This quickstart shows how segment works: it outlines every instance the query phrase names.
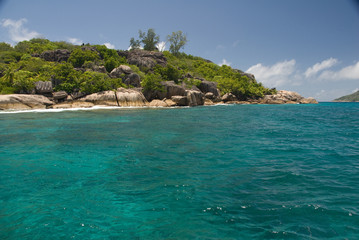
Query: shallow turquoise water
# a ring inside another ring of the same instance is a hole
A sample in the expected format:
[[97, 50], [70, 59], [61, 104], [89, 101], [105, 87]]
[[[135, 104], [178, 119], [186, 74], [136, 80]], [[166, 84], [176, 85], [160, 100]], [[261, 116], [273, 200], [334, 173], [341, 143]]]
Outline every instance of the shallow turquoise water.
[[359, 239], [359, 103], [321, 103], [317, 105], [239, 105], [170, 109], [125, 109], [53, 112], [0, 113], [0, 239], [272, 239]]

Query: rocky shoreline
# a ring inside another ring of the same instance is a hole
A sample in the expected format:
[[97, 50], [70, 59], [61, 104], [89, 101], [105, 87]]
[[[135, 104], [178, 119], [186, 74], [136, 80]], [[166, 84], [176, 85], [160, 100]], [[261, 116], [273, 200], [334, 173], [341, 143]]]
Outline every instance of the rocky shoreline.
[[43, 109], [58, 109], [81, 108], [88, 108], [96, 106], [129, 107], [164, 107], [193, 106], [225, 104], [315, 104], [319, 102], [312, 98], [305, 98], [295, 92], [282, 90], [273, 95], [267, 95], [262, 98], [245, 101], [240, 101], [232, 94], [217, 95], [210, 91], [204, 93], [199, 90], [182, 90], [178, 89], [166, 81], [167, 87], [166, 91], [162, 93], [162, 97], [153, 99], [148, 101], [145, 95], [150, 93], [142, 93], [142, 89], [132, 89], [120, 88], [115, 91], [108, 91], [100, 92], [81, 97], [73, 96], [69, 95], [65, 92], [55, 92], [50, 96], [46, 96], [39, 94], [18, 94], [0, 95], [0, 110], [20, 110]]

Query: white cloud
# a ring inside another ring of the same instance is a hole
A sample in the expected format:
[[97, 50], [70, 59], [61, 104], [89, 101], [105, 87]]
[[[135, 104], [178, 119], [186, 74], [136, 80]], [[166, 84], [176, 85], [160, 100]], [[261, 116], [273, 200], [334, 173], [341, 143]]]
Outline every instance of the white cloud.
[[338, 60], [334, 58], [330, 58], [318, 63], [314, 64], [314, 65], [306, 70], [305, 74], [306, 78], [313, 76], [319, 72], [325, 69], [331, 68], [333, 66], [338, 63]]
[[345, 67], [338, 71], [329, 71], [329, 70], [322, 72], [322, 73], [319, 77], [320, 80], [331, 80], [335, 81], [348, 80], [359, 80], [359, 61], [352, 65]]
[[233, 63], [227, 61], [226, 59], [222, 59], [222, 62], [218, 64], [220, 66], [225, 65], [229, 66]]
[[293, 58], [292, 60], [288, 61], [279, 62], [271, 66], [265, 66], [260, 63], [250, 67], [246, 72], [254, 74], [256, 78], [259, 82], [262, 82], [265, 86], [272, 87], [277, 87], [282, 86], [289, 83], [294, 80], [292, 79], [298, 77], [294, 76], [294, 75], [296, 68], [296, 62]]
[[102, 45], [104, 45], [109, 49], [115, 49], [115, 46], [113, 44], [109, 43], [105, 43]]
[[84, 42], [80, 39], [74, 38], [68, 38], [68, 41], [73, 44], [76, 45], [80, 45]]
[[22, 19], [15, 21], [17, 20], [7, 19], [3, 19], [1, 22], [2, 27], [8, 28], [10, 39], [15, 42], [21, 42], [19, 41], [29, 40], [33, 38], [39, 38], [42, 36], [38, 32], [29, 30], [23, 26], [27, 21], [27, 19], [23, 18]]
[[157, 43], [156, 46], [158, 50], [162, 52], [163, 51], [165, 50], [166, 46], [166, 42], [162, 42], [164, 41]]

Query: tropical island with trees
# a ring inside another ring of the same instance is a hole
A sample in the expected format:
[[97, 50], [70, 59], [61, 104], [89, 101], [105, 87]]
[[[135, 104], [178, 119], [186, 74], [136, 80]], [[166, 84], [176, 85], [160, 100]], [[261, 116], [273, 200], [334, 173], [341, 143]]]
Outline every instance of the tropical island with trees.
[[110, 49], [103, 45], [92, 45], [88, 44], [76, 45], [63, 41], [53, 41], [38, 38], [20, 42], [13, 46], [4, 42], [0, 43], [0, 110], [15, 109], [90, 107], [97, 105], [114, 106], [139, 106], [162, 107], [209, 105], [226, 103], [243, 104], [318, 103], [312, 98], [305, 98], [294, 92], [267, 88], [257, 81], [253, 75], [226, 65], [220, 66], [208, 60], [181, 52], [187, 42], [187, 36], [181, 31], [174, 32], [166, 37], [169, 45], [169, 51], [163, 51], [163, 46], [160, 46], [160, 38], [152, 28], [146, 31], [139, 31], [139, 39], [131, 38], [129, 50], [120, 50]]

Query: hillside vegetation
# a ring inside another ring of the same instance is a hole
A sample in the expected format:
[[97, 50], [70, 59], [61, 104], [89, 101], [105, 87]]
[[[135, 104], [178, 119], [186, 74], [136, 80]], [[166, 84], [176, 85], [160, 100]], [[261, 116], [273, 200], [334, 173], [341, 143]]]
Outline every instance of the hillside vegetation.
[[202, 58], [193, 56], [178, 52], [174, 54], [168, 51], [161, 52], [157, 51], [148, 51], [136, 49], [125, 51], [110, 49], [103, 45], [75, 45], [65, 42], [55, 42], [44, 39], [34, 39], [27, 41], [23, 41], [14, 46], [4, 43], [0, 43], [0, 94], [25, 93], [29, 94], [36, 93], [36, 83], [43, 82], [51, 82], [54, 91], [65, 91], [69, 94], [80, 93], [84, 95], [102, 91], [116, 89], [120, 87], [130, 88], [135, 87], [140, 88], [144, 91], [163, 90], [163, 81], [172, 81], [178, 85], [184, 86], [189, 89], [197, 87], [204, 81], [215, 82], [221, 94], [232, 93], [240, 100], [257, 99], [267, 94], [274, 94], [276, 90], [267, 88], [255, 80], [254, 76], [232, 68], [226, 65], [220, 66]]
[[356, 91], [355, 93], [343, 96], [334, 100], [334, 101], [341, 102], [359, 102], [359, 91]]

